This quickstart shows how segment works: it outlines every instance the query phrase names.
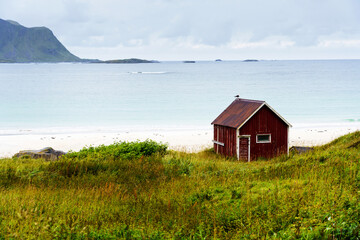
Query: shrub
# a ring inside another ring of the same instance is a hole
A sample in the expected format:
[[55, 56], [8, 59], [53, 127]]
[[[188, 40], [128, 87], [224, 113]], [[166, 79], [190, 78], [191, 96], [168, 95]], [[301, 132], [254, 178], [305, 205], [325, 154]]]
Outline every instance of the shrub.
[[102, 145], [95, 147], [91, 146], [83, 149], [78, 152], [72, 152], [65, 155], [65, 158], [70, 159], [82, 159], [95, 158], [99, 160], [110, 159], [132, 159], [139, 158], [143, 156], [150, 156], [156, 153], [162, 155], [166, 153], [167, 148], [167, 144], [158, 143], [152, 140], [147, 140], [142, 142], [138, 141], [132, 142], [118, 142], [108, 146]]

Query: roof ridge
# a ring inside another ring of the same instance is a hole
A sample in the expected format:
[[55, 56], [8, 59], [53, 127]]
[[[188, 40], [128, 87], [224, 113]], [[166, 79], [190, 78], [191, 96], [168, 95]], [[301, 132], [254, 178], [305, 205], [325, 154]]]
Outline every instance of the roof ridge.
[[264, 101], [248, 99], [236, 98], [211, 124], [221, 125], [234, 128], [239, 128], [244, 124], [257, 112], [264, 106], [266, 106], [276, 115], [282, 120], [289, 126], [292, 125], [289, 123], [278, 113]]
[[247, 99], [241, 98], [237, 98], [237, 100], [250, 102], [263, 103], [266, 101], [260, 100]]

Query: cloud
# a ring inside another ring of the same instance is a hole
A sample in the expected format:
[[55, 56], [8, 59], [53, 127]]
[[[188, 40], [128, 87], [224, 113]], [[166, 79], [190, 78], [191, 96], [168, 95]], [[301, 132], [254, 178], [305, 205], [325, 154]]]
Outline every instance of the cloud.
[[275, 0], [271, 1], [257, 0], [184, 0], [180, 1], [168, 0], [101, 0], [60, 0], [56, 1], [38, 0], [0, 0], [0, 18], [12, 19], [26, 26], [46, 26], [53, 30], [56, 36], [70, 49], [111, 49], [126, 52], [138, 52], [137, 49], [153, 53], [153, 49], [174, 53], [174, 48], [189, 54], [195, 54], [199, 51], [209, 51], [214, 53], [228, 49], [236, 51], [247, 49], [262, 51], [267, 48], [273, 49], [297, 49], [302, 51], [306, 49], [321, 48], [358, 47], [358, 42], [360, 38], [360, 2], [356, 0], [346, 0], [342, 1], [334, 0]]

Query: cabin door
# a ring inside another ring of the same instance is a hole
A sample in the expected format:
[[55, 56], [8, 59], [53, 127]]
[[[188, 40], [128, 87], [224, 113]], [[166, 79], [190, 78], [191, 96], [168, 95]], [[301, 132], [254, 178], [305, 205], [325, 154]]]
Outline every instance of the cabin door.
[[243, 135], [239, 137], [239, 160], [246, 161], [250, 161], [250, 136], [245, 136]]

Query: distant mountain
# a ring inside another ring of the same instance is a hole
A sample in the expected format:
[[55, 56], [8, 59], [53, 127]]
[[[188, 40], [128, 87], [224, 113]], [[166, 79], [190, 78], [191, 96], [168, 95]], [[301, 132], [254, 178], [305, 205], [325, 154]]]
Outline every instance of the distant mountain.
[[78, 62], [82, 60], [68, 51], [58, 40], [54, 35], [51, 30], [45, 27], [39, 27], [27, 28], [14, 21], [8, 20], [7, 21], [0, 19], [0, 63], [3, 62]]

